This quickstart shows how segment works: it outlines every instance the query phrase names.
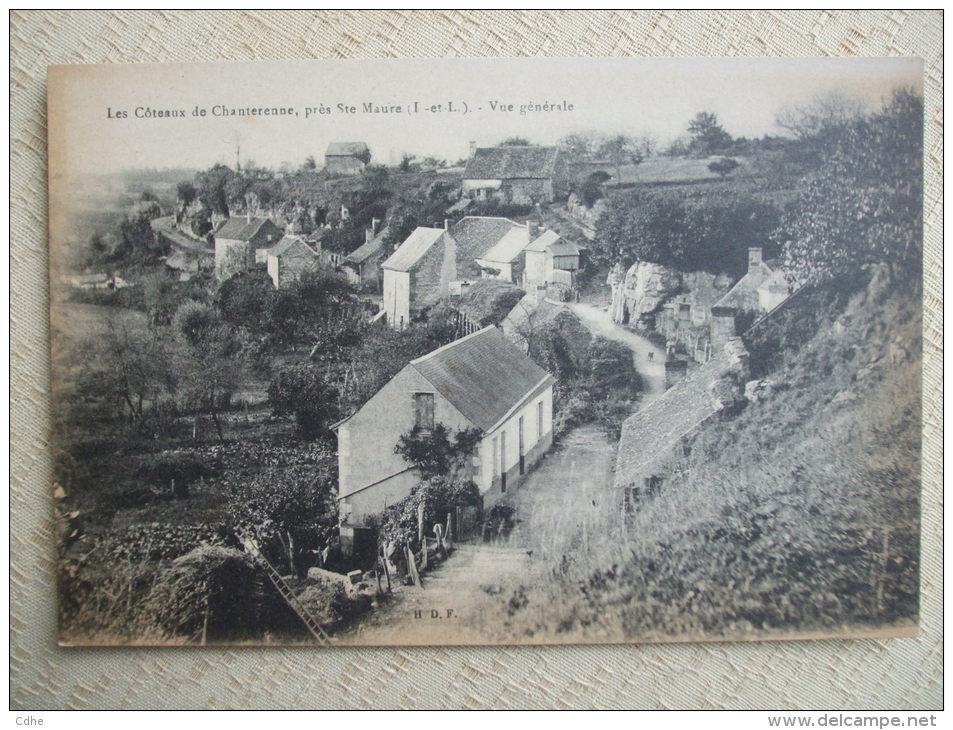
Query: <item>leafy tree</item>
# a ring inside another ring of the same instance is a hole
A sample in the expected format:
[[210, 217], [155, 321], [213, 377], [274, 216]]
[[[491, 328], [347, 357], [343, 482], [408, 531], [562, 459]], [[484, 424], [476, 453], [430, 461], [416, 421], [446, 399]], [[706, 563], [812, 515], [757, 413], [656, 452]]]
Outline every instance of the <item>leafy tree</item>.
[[198, 196], [204, 205], [211, 210], [226, 217], [230, 215], [228, 184], [237, 175], [225, 165], [217, 164], [208, 170], [198, 174], [196, 179]]
[[403, 154], [400, 162], [397, 168], [402, 172], [410, 172], [412, 168], [412, 164], [416, 157], [417, 156], [406, 153]]
[[214, 304], [224, 321], [236, 327], [244, 327], [255, 333], [264, 333], [267, 329], [269, 315], [276, 291], [272, 281], [265, 271], [258, 270], [238, 273], [219, 284], [214, 297]]
[[192, 182], [186, 181], [178, 183], [176, 187], [177, 193], [177, 199], [182, 209], [186, 208], [198, 197], [198, 191]]
[[719, 192], [687, 200], [680, 194], [669, 191], [638, 190], [628, 195], [612, 197], [606, 210], [597, 223], [596, 239], [591, 254], [594, 261], [611, 265], [621, 261], [626, 267], [637, 261], [651, 262], [683, 271], [702, 270], [740, 275], [746, 268], [745, 250], [750, 246], [764, 247], [779, 220], [779, 210], [773, 205], [745, 195]]
[[112, 258], [119, 260], [126, 260], [136, 263], [152, 263], [155, 258], [165, 253], [166, 247], [156, 236], [151, 227], [151, 221], [161, 216], [161, 210], [158, 203], [154, 201], [143, 201], [132, 206], [120, 226], [119, 245]]
[[782, 222], [776, 239], [783, 244], [786, 269], [801, 283], [818, 282], [842, 276], [854, 276], [872, 264], [886, 264], [892, 279], [917, 280], [922, 262], [922, 195], [923, 111], [922, 98], [907, 89], [895, 92], [882, 111], [853, 122], [841, 135], [828, 140], [823, 162]]
[[603, 171], [598, 171], [589, 175], [583, 183], [579, 187], [579, 194], [586, 206], [590, 209], [600, 199], [604, 197], [602, 185], [611, 177]]
[[714, 154], [727, 150], [732, 145], [732, 138], [722, 127], [718, 122], [717, 116], [710, 112], [699, 112], [689, 124], [688, 131], [690, 136], [689, 149], [691, 153], [702, 156]]
[[639, 164], [644, 158], [642, 151], [631, 137], [624, 135], [616, 135], [606, 140], [600, 145], [598, 153], [600, 157], [604, 157], [613, 163], [616, 169], [616, 181], [621, 183], [621, 169], [624, 164]]
[[306, 171], [315, 171], [317, 168], [317, 164], [314, 155], [309, 155], [305, 160], [301, 168]]
[[225, 442], [219, 414], [228, 404], [239, 379], [241, 369], [238, 360], [240, 344], [233, 329], [222, 322], [217, 312], [210, 306], [194, 301], [183, 303], [173, 318], [173, 330], [179, 343], [175, 356], [176, 370], [180, 377], [179, 391], [187, 408], [211, 414], [220, 441]]
[[441, 423], [437, 423], [432, 430], [425, 431], [416, 425], [408, 432], [400, 436], [394, 452], [416, 467], [424, 480], [440, 476], [452, 478], [464, 470], [467, 459], [472, 456], [483, 434], [479, 429], [469, 428], [454, 432]]
[[500, 146], [529, 146], [530, 142], [527, 138], [519, 136], [512, 136], [501, 141]]
[[311, 362], [305, 362], [280, 368], [268, 388], [268, 401], [275, 416], [292, 414], [303, 437], [307, 439], [312, 439], [329, 435], [328, 427], [340, 416], [337, 390], [325, 381], [324, 373], [325, 369]]
[[225, 484], [226, 512], [230, 525], [237, 531], [251, 531], [259, 540], [267, 554], [274, 554], [273, 548], [277, 547], [293, 572], [298, 572], [302, 543], [307, 541], [316, 546], [327, 540], [336, 528], [338, 517], [336, 498], [336, 474], [334, 453], [325, 449], [317, 453], [315, 463], [265, 469], [250, 477], [237, 480], [227, 480]]
[[641, 388], [641, 379], [634, 366], [632, 351], [622, 343], [598, 337], [591, 342], [588, 355], [589, 363], [589, 372], [587, 387], [591, 396], [598, 400], [606, 400], [612, 397], [632, 398]]

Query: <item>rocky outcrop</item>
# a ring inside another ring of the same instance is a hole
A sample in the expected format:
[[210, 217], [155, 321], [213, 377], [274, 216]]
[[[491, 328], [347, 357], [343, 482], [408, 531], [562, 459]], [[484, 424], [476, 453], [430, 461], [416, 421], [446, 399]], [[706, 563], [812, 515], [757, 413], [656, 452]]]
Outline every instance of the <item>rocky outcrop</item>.
[[607, 281], [612, 289], [611, 313], [613, 321], [620, 324], [637, 323], [641, 317], [653, 313], [660, 308], [665, 301], [679, 292], [682, 287], [682, 277], [679, 272], [661, 265], [647, 262], [637, 262], [628, 269], [623, 276], [618, 264], [611, 270]]

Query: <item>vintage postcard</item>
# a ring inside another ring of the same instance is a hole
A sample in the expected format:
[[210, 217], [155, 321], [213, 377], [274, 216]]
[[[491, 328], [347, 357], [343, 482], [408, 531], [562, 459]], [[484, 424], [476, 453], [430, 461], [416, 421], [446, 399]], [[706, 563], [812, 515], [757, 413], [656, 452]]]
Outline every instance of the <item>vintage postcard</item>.
[[618, 59], [367, 60], [177, 65], [58, 66], [49, 69], [50, 271], [60, 630], [63, 645], [416, 645], [606, 643], [914, 635], [919, 605], [923, 99], [921, 62], [915, 59]]

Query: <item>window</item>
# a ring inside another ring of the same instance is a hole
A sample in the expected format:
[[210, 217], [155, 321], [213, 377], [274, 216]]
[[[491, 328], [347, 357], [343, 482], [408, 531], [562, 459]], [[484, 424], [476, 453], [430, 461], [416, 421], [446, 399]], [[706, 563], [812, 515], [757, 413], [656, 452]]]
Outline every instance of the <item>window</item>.
[[430, 393], [414, 393], [414, 410], [415, 426], [426, 431], [432, 431], [434, 427], [434, 394]]
[[537, 437], [541, 438], [544, 432], [544, 402], [541, 400], [537, 405]]

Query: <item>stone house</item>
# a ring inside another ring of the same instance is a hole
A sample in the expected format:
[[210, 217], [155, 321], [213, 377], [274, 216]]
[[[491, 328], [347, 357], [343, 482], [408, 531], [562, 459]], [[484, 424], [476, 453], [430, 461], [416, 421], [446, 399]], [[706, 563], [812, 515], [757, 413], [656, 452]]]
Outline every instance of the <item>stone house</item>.
[[486, 148], [477, 148], [471, 144], [471, 155], [463, 174], [462, 189], [465, 196], [479, 200], [495, 199], [507, 204], [532, 205], [539, 203], [548, 203], [567, 196], [569, 188], [569, 173], [557, 147], [525, 146], [506, 146]]
[[339, 499], [343, 542], [353, 544], [355, 532], [367, 526], [367, 520], [408, 495], [420, 479], [416, 469], [393, 451], [400, 436], [417, 427], [426, 431], [439, 423], [455, 431], [471, 428], [481, 431], [481, 438], [469, 464], [467, 476], [476, 483], [487, 505], [518, 485], [523, 475], [552, 445], [552, 391], [555, 380], [505, 338], [498, 328], [489, 326], [411, 361], [356, 412], [333, 426], [338, 439]]
[[325, 154], [325, 171], [331, 174], [346, 175], [362, 174], [370, 159], [370, 150], [365, 142], [331, 142], [328, 147]]
[[320, 255], [304, 242], [301, 238], [293, 236], [285, 236], [275, 246], [268, 250], [266, 262], [268, 273], [277, 289], [289, 285], [299, 278], [305, 272], [317, 270], [321, 264]]
[[385, 250], [384, 245], [384, 239], [390, 230], [387, 226], [375, 233], [377, 219], [373, 220], [372, 226], [365, 230], [365, 243], [343, 258], [342, 268], [347, 278], [353, 285], [360, 287], [368, 285], [380, 286], [381, 266]]
[[243, 218], [236, 217], [223, 220], [213, 232], [215, 244], [215, 267], [216, 275], [219, 279], [235, 271], [225, 271], [229, 267], [239, 270], [249, 270], [259, 258], [258, 249], [271, 249], [283, 236], [283, 230], [270, 219], [263, 217], [252, 218], [250, 214]]
[[451, 295], [458, 295], [471, 283], [482, 278], [503, 278], [506, 272], [513, 273], [514, 259], [504, 262], [488, 261], [487, 256], [496, 247], [501, 259], [528, 239], [526, 227], [505, 218], [469, 216], [444, 229], [418, 227], [381, 266], [383, 270], [383, 307], [389, 325], [398, 329], [408, 326], [416, 313]]
[[732, 338], [707, 362], [678, 380], [663, 394], [650, 402], [623, 422], [614, 471], [614, 488], [620, 496], [623, 521], [627, 515], [637, 510], [644, 501], [653, 498], [664, 486], [667, 465], [701, 424], [743, 397], [739, 384], [745, 381], [748, 371], [748, 354], [740, 338]]

